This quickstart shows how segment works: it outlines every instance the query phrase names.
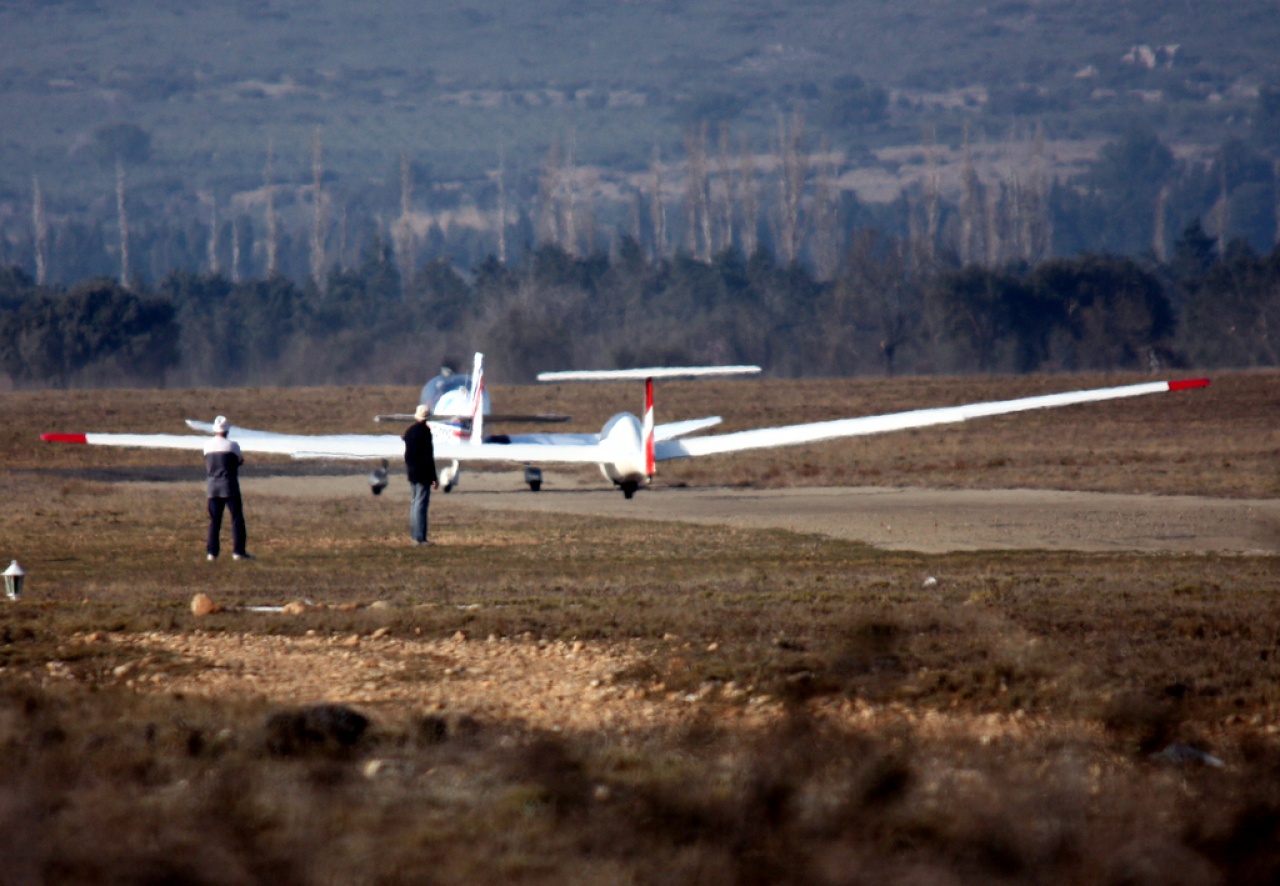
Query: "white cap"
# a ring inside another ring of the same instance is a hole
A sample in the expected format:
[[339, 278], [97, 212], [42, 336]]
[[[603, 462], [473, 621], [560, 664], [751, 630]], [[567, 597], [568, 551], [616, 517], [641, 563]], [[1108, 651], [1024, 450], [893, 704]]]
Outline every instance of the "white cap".
[[213, 429], [216, 434], [226, 434], [229, 429], [229, 424], [225, 416], [219, 415], [215, 419], [213, 423]]
[[7, 576], [23, 576], [27, 573], [20, 567], [17, 560], [13, 560], [10, 566], [3, 574]]
[[417, 406], [414, 414], [415, 420], [420, 421], [426, 420], [430, 413], [429, 407], [425, 404], [421, 404]]

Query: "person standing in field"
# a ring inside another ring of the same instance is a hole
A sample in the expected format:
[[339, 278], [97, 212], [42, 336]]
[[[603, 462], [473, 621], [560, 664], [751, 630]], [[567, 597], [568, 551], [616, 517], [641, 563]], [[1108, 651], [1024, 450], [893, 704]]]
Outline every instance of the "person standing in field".
[[233, 556], [235, 560], [255, 559], [246, 550], [247, 533], [238, 478], [239, 467], [244, 463], [239, 445], [228, 439], [229, 425], [225, 416], [217, 416], [213, 424], [214, 436], [203, 449], [207, 471], [207, 490], [209, 521], [207, 541], [207, 559], [214, 562], [220, 554], [220, 530], [224, 510], [229, 510], [232, 522]]
[[404, 433], [405, 451], [404, 457], [412, 493], [410, 509], [410, 527], [412, 540], [418, 545], [432, 544], [428, 539], [428, 510], [431, 490], [438, 487], [438, 482], [431, 429], [427, 423], [429, 408], [424, 404], [418, 406], [415, 412], [415, 423], [409, 426]]

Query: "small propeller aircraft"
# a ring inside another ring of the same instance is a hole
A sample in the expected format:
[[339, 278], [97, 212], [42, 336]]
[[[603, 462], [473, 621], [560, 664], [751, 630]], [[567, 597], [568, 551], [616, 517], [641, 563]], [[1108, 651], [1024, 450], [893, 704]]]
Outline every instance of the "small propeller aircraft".
[[[419, 403], [427, 408], [432, 417], [428, 423], [433, 432], [433, 442], [436, 452], [452, 452], [459, 442], [486, 439], [491, 442], [501, 442], [505, 439], [502, 435], [483, 438], [483, 422], [554, 423], [569, 421], [570, 416], [557, 414], [495, 414], [491, 412], [491, 401], [483, 380], [483, 353], [476, 352], [471, 375], [459, 375], [449, 366], [442, 367], [441, 372], [425, 384], [419, 396]], [[438, 481], [441, 490], [448, 493], [457, 485], [461, 470], [460, 458], [439, 459], [448, 463], [438, 468]], [[388, 457], [369, 474], [370, 491], [377, 496], [388, 486]], [[539, 491], [542, 481], [541, 469], [525, 464], [525, 482], [534, 491]], [[413, 422], [417, 417], [411, 413], [375, 414], [374, 422]], [[189, 419], [185, 422], [192, 430], [213, 433], [213, 424]], [[246, 436], [258, 433], [237, 428], [243, 451], [255, 451], [244, 446]], [[315, 457], [340, 458], [344, 456], [322, 454]], [[349, 458], [369, 457], [354, 455]]]
[[[476, 352], [471, 375], [459, 375], [449, 366], [442, 367], [440, 373], [425, 384], [419, 396], [419, 404], [426, 406], [433, 418], [428, 422], [433, 431], [433, 443], [438, 449], [443, 439], [454, 440], [469, 439], [473, 434], [482, 434], [484, 422], [531, 423], [557, 423], [569, 421], [570, 416], [557, 414], [497, 414], [492, 412], [489, 393], [483, 382], [483, 353]], [[454, 459], [438, 471], [440, 489], [447, 493], [456, 486], [461, 472], [460, 460]], [[384, 463], [370, 475], [371, 490], [377, 496], [387, 484], [387, 466], [385, 458]], [[540, 469], [526, 464], [525, 481], [535, 493], [541, 488], [542, 476]], [[412, 413], [375, 414], [374, 422], [411, 422], [417, 419]], [[477, 408], [482, 427], [475, 428]], [[490, 441], [501, 442], [502, 437], [490, 437]]]
[[[655, 425], [654, 382], [661, 379], [758, 374], [758, 366], [670, 367], [615, 370], [546, 372], [537, 377], [544, 382], [643, 380], [646, 389], [643, 419], [625, 411], [612, 416], [598, 433], [544, 433], [483, 436], [488, 403], [483, 381], [483, 354], [476, 353], [473, 374], [460, 384], [451, 386], [448, 375], [432, 380], [424, 389], [424, 403], [438, 381], [432, 412], [440, 417], [430, 421], [437, 460], [446, 463], [440, 484], [454, 483], [462, 462], [491, 463], [594, 465], [629, 499], [652, 480], [661, 461], [798, 445], [967, 421], [976, 418], [1207, 387], [1208, 378], [1159, 381], [1006, 400], [691, 437], [722, 422], [718, 416]], [[286, 454], [299, 459], [382, 459], [384, 486], [386, 461], [403, 456], [403, 440], [396, 434], [299, 435], [232, 427], [230, 433], [246, 453]], [[45, 441], [110, 446], [202, 450], [208, 437], [201, 435], [95, 433], [41, 435]], [[526, 481], [535, 492], [541, 485], [541, 471], [526, 467]], [[212, 424], [186, 420], [191, 429], [212, 434]], [[383, 420], [412, 420], [412, 416], [379, 416]], [[538, 420], [561, 421], [568, 417], [544, 416]], [[533, 416], [500, 416], [505, 419], [528, 420]]]

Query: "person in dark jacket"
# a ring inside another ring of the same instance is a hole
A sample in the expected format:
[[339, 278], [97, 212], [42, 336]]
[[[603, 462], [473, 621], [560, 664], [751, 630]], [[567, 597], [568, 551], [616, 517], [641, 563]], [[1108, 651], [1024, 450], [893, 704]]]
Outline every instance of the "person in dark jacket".
[[220, 529], [224, 510], [229, 510], [231, 515], [233, 542], [233, 557], [237, 560], [254, 559], [246, 550], [247, 535], [237, 471], [244, 461], [239, 445], [228, 439], [229, 424], [225, 416], [218, 416], [213, 423], [215, 435], [204, 448], [207, 473], [207, 490], [209, 521], [207, 541], [207, 560], [215, 561], [220, 554]]
[[410, 512], [410, 525], [412, 540], [419, 545], [432, 544], [428, 539], [428, 510], [431, 489], [439, 487], [435, 462], [432, 432], [426, 421], [430, 411], [426, 405], [419, 405], [415, 413], [415, 423], [407, 428], [403, 436], [405, 444], [405, 462], [412, 493]]

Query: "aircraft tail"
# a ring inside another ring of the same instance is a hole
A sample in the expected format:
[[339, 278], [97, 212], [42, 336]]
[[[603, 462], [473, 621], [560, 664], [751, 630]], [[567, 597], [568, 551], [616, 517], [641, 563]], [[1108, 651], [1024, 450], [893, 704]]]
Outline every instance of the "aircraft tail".
[[645, 379], [645, 391], [646, 403], [642, 429], [643, 437], [645, 468], [646, 477], [652, 478], [656, 471], [655, 448], [654, 386], [652, 376]]
[[470, 444], [475, 445], [483, 444], [483, 428], [484, 418], [483, 353], [475, 352], [474, 363], [471, 378], [471, 387], [468, 405], [468, 409], [470, 420]]
[[691, 378], [753, 374], [761, 372], [759, 366], [660, 367], [614, 370], [563, 371], [541, 373], [536, 377], [542, 382], [645, 380], [645, 411], [642, 426], [642, 438], [645, 474], [650, 478], [656, 473], [656, 459], [654, 405], [654, 379]]

